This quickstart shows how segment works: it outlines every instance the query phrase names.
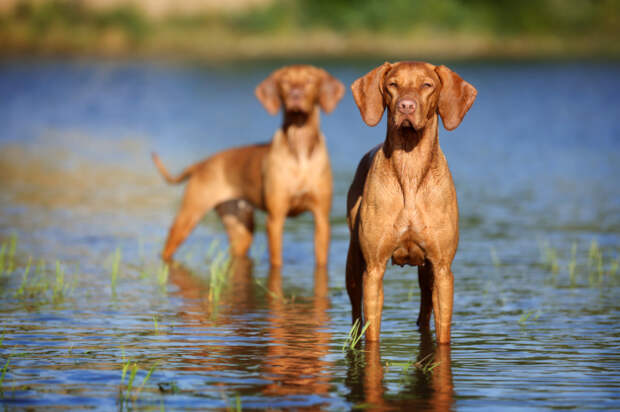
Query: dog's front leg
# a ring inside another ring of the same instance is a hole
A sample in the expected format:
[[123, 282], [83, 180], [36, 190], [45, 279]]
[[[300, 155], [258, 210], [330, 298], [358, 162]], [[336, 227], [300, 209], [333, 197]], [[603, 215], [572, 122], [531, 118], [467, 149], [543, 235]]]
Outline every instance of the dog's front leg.
[[366, 341], [379, 341], [380, 334], [382, 310], [384, 297], [383, 286], [383, 278], [385, 267], [385, 265], [378, 265], [368, 266], [366, 270], [363, 274], [363, 307], [364, 321], [370, 323], [366, 332]]
[[312, 210], [315, 226], [315, 236], [314, 240], [315, 256], [315, 262], [317, 267], [319, 267], [327, 265], [329, 250], [330, 235], [329, 214], [329, 207], [325, 208], [316, 207]]
[[286, 216], [286, 214], [281, 212], [270, 212], [267, 219], [267, 231], [271, 266], [282, 266], [282, 242], [283, 228]]
[[452, 272], [449, 266], [445, 265], [433, 265], [433, 290], [432, 297], [435, 325], [435, 331], [438, 344], [444, 344], [450, 343], [451, 327], [451, 321], [453, 306], [453, 283], [454, 281]]

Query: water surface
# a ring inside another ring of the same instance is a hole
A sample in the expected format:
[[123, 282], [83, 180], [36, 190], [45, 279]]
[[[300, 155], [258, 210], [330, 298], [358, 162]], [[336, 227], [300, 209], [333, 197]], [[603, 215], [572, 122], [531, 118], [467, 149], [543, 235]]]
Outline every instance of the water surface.
[[[343, 282], [348, 237], [345, 219], [345, 195], [359, 158], [385, 136], [385, 120], [375, 128], [365, 127], [349, 92], [331, 115], [322, 117], [322, 129], [327, 138], [335, 177], [330, 263], [327, 271], [314, 271], [311, 216], [287, 220], [282, 271], [269, 270], [262, 214], [249, 259], [234, 261], [224, 270], [225, 233], [215, 214], [209, 214], [176, 255], [180, 264], [166, 272], [157, 258], [183, 189], [166, 185], [150, 163], [149, 153], [155, 149], [172, 172], [226, 147], [268, 140], [281, 119], [269, 116], [252, 95], [254, 88], [276, 65], [267, 63], [231, 67], [108, 61], [13, 61], [0, 63], [0, 242], [5, 245], [0, 290], [0, 367], [7, 366], [0, 385], [0, 402], [7, 408], [112, 409], [233, 409], [324, 410], [411, 408], [444, 410], [577, 409], [618, 409], [620, 405], [620, 185], [620, 126], [617, 121], [620, 104], [620, 65], [613, 63], [456, 64], [450, 66], [478, 89], [478, 99], [460, 127], [452, 132], [440, 131], [440, 141], [455, 179], [461, 216], [459, 250], [453, 265], [456, 292], [451, 346], [438, 346], [415, 328], [419, 299], [416, 268], [387, 268], [381, 343], [354, 351], [342, 349], [350, 324], [350, 306]], [[364, 64], [332, 63], [323, 66], [347, 85], [381, 61]], [[30, 256], [33, 264], [24, 278]]]

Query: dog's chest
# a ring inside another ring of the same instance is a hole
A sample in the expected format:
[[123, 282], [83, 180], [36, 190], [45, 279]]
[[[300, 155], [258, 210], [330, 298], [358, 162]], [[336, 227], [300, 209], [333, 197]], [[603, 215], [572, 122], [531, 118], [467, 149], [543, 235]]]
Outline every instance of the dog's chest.
[[278, 132], [274, 138], [266, 172], [268, 184], [266, 190], [275, 190], [286, 197], [289, 209], [289, 215], [295, 215], [308, 210], [314, 197], [315, 192], [320, 189], [324, 175], [324, 171], [329, 168], [326, 151], [321, 138], [310, 146], [297, 138], [306, 137], [300, 133], [287, 136]]
[[418, 266], [424, 264], [425, 256], [425, 237], [424, 233], [426, 227], [422, 218], [415, 208], [410, 207], [402, 209], [394, 223], [393, 229], [395, 246], [392, 255], [392, 264], [396, 264], [401, 266], [406, 265]]
[[325, 166], [322, 155], [320, 156], [321, 147], [315, 147], [313, 151], [292, 151], [289, 149], [285, 156], [282, 156], [277, 173], [281, 175], [288, 192], [291, 197], [298, 197], [303, 196], [314, 188], [322, 170]]
[[312, 192], [318, 180], [319, 166], [313, 158], [304, 158], [291, 162], [286, 172], [290, 179], [288, 183], [289, 202], [291, 213], [296, 214], [306, 210], [312, 199]]
[[303, 157], [296, 159], [293, 161], [289, 170], [292, 178], [292, 189], [293, 193], [298, 193], [302, 194], [311, 188], [316, 180], [318, 171], [321, 166], [313, 156], [309, 157]]

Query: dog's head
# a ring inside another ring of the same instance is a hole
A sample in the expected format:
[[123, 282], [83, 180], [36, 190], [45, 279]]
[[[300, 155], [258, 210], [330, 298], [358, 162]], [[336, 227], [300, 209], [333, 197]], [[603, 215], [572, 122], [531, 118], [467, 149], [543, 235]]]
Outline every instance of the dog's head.
[[282, 105], [285, 112], [307, 114], [311, 113], [316, 105], [320, 106], [324, 112], [329, 113], [334, 109], [344, 94], [345, 89], [343, 84], [324, 70], [308, 65], [295, 65], [284, 67], [275, 71], [261, 83], [257, 87], [255, 91], [256, 96], [268, 112], [273, 115], [277, 114]]
[[351, 87], [355, 101], [365, 122], [370, 126], [375, 126], [381, 119], [386, 106], [388, 110], [388, 129], [399, 128], [411, 128], [417, 131], [423, 130], [431, 119], [439, 113], [447, 130], [453, 130], [459, 125], [476, 98], [477, 90], [457, 74], [445, 66], [437, 66], [421, 62], [401, 62], [392, 64], [386, 62], [354, 82]]

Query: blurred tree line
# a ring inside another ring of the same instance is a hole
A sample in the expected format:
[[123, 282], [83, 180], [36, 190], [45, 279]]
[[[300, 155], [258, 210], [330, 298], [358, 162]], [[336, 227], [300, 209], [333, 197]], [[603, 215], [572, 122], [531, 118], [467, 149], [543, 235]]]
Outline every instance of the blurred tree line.
[[495, 39], [524, 37], [529, 41], [537, 36], [553, 36], [563, 38], [564, 45], [569, 44], [575, 39], [588, 39], [593, 48], [599, 45], [613, 55], [617, 54], [620, 41], [620, 0], [355, 0], [268, 0], [259, 6], [248, 6], [233, 11], [229, 9], [213, 10], [192, 14], [171, 13], [157, 18], [150, 17], [139, 6], [148, 2], [139, 0], [120, 1], [113, 7], [95, 9], [89, 6], [89, 0], [14, 0], [13, 6], [0, 9], [0, 38], [0, 50], [44, 50], [50, 48], [82, 51], [91, 49], [90, 44], [101, 43], [101, 39], [113, 32], [108, 40], [122, 50], [141, 48], [147, 42], [152, 50], [165, 43], [173, 50], [184, 44], [194, 51], [201, 49], [199, 38], [218, 36], [234, 40], [240, 36], [287, 37], [294, 33], [307, 32], [326, 32], [351, 37], [361, 33], [367, 37], [377, 34], [392, 39], [394, 43], [407, 41], [413, 38], [428, 38], [429, 33], [439, 33], [443, 35], [462, 34]]
[[210, 14], [189, 16], [171, 15], [162, 21], [153, 22], [130, 3], [110, 9], [94, 11], [87, 6], [88, 2], [77, 0], [58, 0], [36, 1], [20, 0], [10, 13], [2, 16], [2, 20], [15, 19], [29, 22], [34, 29], [42, 32], [55, 25], [80, 25], [87, 24], [103, 28], [113, 26], [122, 28], [134, 36], [145, 35], [150, 27], [158, 24], [187, 25], [204, 25], [215, 24], [226, 25], [236, 30], [251, 32], [278, 31], [321, 28], [342, 32], [362, 31], [396, 33], [410, 32], [421, 26], [447, 31], [483, 31], [508, 34], [557, 32], [573, 34], [599, 32], [618, 33], [620, 20], [620, 0], [383, 0], [275, 0], [266, 6], [238, 11], [234, 13]]
[[140, 37], [147, 33], [149, 24], [146, 18], [136, 9], [128, 5], [105, 10], [94, 11], [78, 0], [48, 0], [38, 1], [20, 0], [10, 11], [0, 16], [0, 24], [20, 23], [26, 25], [36, 35], [44, 35], [47, 31], [61, 27], [69, 27], [90, 26], [96, 29], [103, 29], [115, 27], [123, 30], [133, 37]]
[[236, 25], [243, 29], [256, 31], [282, 29], [293, 26], [305, 28], [323, 27], [333, 30], [347, 32], [363, 30], [377, 32], [408, 33], [420, 25], [446, 31], [487, 31], [506, 34], [555, 32], [564, 33], [618, 32], [620, 20], [620, 0], [415, 0], [276, 0], [269, 8], [239, 16], [235, 20]]

